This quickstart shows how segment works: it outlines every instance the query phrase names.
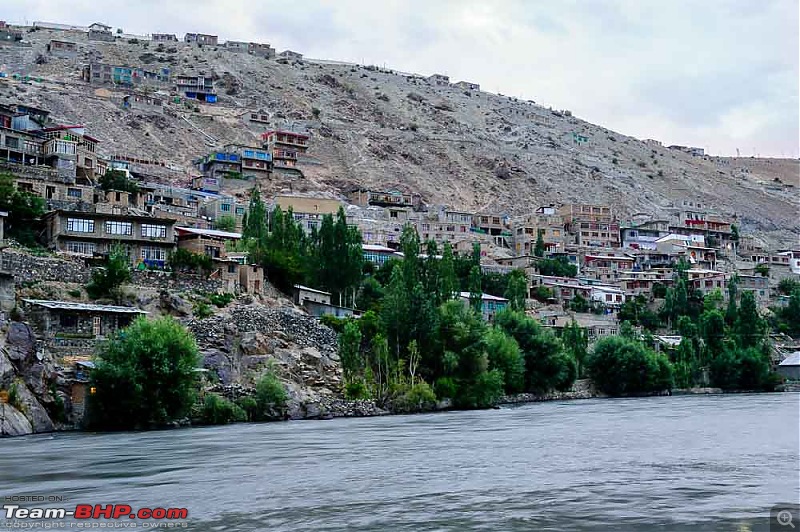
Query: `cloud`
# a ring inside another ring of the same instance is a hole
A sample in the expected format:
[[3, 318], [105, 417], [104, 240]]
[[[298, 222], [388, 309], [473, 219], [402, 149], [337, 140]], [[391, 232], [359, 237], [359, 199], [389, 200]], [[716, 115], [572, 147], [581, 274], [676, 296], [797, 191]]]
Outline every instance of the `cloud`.
[[223, 39], [267, 41], [279, 49], [294, 49], [313, 57], [377, 64], [424, 74], [438, 72], [480, 83], [485, 89], [534, 100], [545, 105], [572, 110], [577, 116], [629, 135], [658, 138], [666, 143], [704, 146], [712, 153], [734, 155], [737, 147], [771, 156], [798, 156], [798, 92], [798, 3], [794, 0], [732, 0], [720, 1], [562, 0], [558, 2], [535, 2], [527, 0], [381, 0], [309, 0], [297, 5], [272, 0], [252, 2], [246, 0], [104, 1], [4, 0], [4, 15], [11, 21], [51, 20], [84, 24], [99, 20], [135, 33], [200, 31], [219, 34]]

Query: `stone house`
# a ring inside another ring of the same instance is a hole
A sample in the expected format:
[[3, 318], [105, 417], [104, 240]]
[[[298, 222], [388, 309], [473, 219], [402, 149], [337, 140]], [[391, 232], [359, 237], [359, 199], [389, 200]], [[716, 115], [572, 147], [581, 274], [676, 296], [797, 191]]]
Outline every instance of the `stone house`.
[[558, 211], [562, 218], [562, 222], [566, 231], [575, 236], [575, 243], [582, 246], [614, 248], [619, 247], [620, 237], [619, 224], [616, 220], [612, 207], [607, 205], [585, 204], [567, 204], [560, 207]]
[[253, 124], [270, 124], [270, 113], [262, 109], [255, 109], [242, 113], [241, 117], [243, 121]]
[[166, 264], [168, 255], [175, 247], [175, 240], [173, 231], [174, 219], [152, 217], [126, 213], [122, 214], [95, 212], [81, 212], [58, 210], [45, 214], [45, 236], [49, 248], [64, 253], [90, 256], [108, 253], [115, 243], [121, 244], [126, 251], [133, 265], [163, 268]]
[[89, 209], [94, 200], [95, 189], [93, 182], [84, 175], [78, 176], [62, 176], [54, 169], [42, 166], [32, 166], [10, 165], [0, 163], [0, 170], [7, 170], [13, 172], [15, 186], [18, 190], [32, 193], [44, 198], [48, 209], [54, 209], [65, 208], [83, 210]]
[[274, 59], [276, 56], [276, 51], [270, 44], [262, 43], [257, 43], [251, 42], [249, 44], [248, 51], [250, 54], [268, 59]]
[[285, 50], [277, 54], [276, 58], [288, 61], [296, 61], [301, 62], [303, 59], [303, 54], [293, 51], [289, 50]]
[[187, 250], [194, 253], [204, 254], [212, 258], [212, 263], [214, 268], [209, 278], [222, 280], [223, 290], [230, 293], [243, 292], [253, 294], [259, 294], [263, 292], [264, 284], [264, 270], [260, 265], [249, 263], [247, 252], [230, 252], [227, 248], [229, 243], [235, 242], [241, 238], [241, 234], [214, 230], [209, 230], [187, 227], [176, 227], [175, 231], [178, 239], [178, 248]]
[[178, 42], [177, 36], [174, 34], [167, 34], [155, 33], [151, 35], [151, 40], [154, 42], [164, 43], [167, 42]]
[[441, 74], [436, 74], [436, 73], [426, 78], [430, 84], [438, 86], [450, 86], [450, 81], [449, 76]]
[[261, 134], [262, 146], [271, 151], [274, 169], [286, 174], [293, 176], [297, 175], [302, 176], [302, 172], [298, 167], [298, 161], [299, 155], [303, 154], [308, 150], [309, 144], [309, 136], [304, 134], [292, 132], [271, 130]]
[[226, 243], [241, 240], [241, 233], [229, 232], [210, 229], [202, 229], [187, 227], [176, 227], [175, 232], [177, 236], [177, 247], [198, 254], [204, 254], [213, 259], [223, 259], [227, 257]]
[[214, 46], [218, 45], [218, 36], [214, 35], [205, 34], [197, 33], [186, 33], [184, 37], [184, 42], [193, 44], [202, 45], [210, 45]]
[[454, 86], [465, 90], [472, 91], [480, 91], [480, 86], [479, 84], [466, 81], [459, 81], [454, 84]]
[[47, 52], [56, 57], [68, 59], [73, 59], [77, 57], [78, 51], [78, 46], [75, 42], [52, 39], [47, 45], [46, 48]]
[[347, 193], [347, 197], [352, 204], [363, 206], [400, 207], [405, 207], [414, 209], [418, 209], [420, 205], [420, 198], [419, 194], [403, 193], [395, 190], [391, 191], [377, 191], [364, 188], [356, 188]]
[[89, 26], [88, 31], [88, 41], [97, 41], [114, 42], [115, 38], [111, 30], [111, 26], [106, 25], [102, 23], [96, 22]]
[[329, 292], [318, 290], [302, 285], [294, 285], [294, 300], [295, 304], [302, 306], [313, 316], [318, 317], [326, 315], [330, 315], [338, 317], [347, 317], [355, 315], [354, 309], [331, 304], [331, 293]]
[[259, 294], [263, 293], [265, 282], [265, 277], [263, 268], [259, 265], [254, 264], [240, 263], [239, 270], [239, 278], [240, 288], [245, 292], [251, 294]]
[[770, 279], [768, 276], [754, 275], [748, 275], [740, 273], [738, 275], [738, 283], [737, 288], [741, 291], [749, 291], [753, 293], [757, 302], [761, 304], [765, 304], [769, 301], [770, 295]]
[[224, 46], [227, 51], [238, 53], [248, 53], [249, 49], [249, 43], [241, 41], [226, 41]]

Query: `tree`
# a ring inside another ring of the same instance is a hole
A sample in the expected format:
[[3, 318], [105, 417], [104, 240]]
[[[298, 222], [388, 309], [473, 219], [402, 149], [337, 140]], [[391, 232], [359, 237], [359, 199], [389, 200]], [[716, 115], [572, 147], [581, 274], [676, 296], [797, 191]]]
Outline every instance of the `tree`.
[[741, 296], [740, 306], [736, 324], [736, 329], [738, 336], [739, 345], [745, 348], [757, 346], [763, 340], [765, 329], [766, 329], [764, 320], [760, 317], [754, 295], [749, 291], [744, 291]]
[[673, 369], [668, 359], [662, 354], [657, 354], [636, 341], [616, 336], [601, 338], [596, 344], [587, 365], [591, 378], [599, 389], [610, 395], [622, 395], [644, 393], [671, 389], [673, 383]]
[[565, 257], [558, 257], [554, 259], [541, 259], [536, 263], [536, 267], [541, 275], [568, 277], [577, 277], [577, 267], [569, 262]]
[[[246, 220], [243, 220], [243, 231], [242, 238], [251, 240], [263, 246], [266, 241], [268, 231], [267, 220], [267, 213], [266, 208], [261, 198], [258, 188], [254, 187], [251, 192], [249, 205]], [[256, 257], [257, 262], [261, 261]]]
[[15, 239], [25, 246], [36, 246], [36, 230], [40, 219], [45, 212], [45, 203], [44, 199], [30, 192], [15, 190], [13, 175], [7, 172], [0, 172], [0, 211], [6, 211], [8, 215], [4, 222], [6, 235]]
[[122, 285], [131, 281], [130, 260], [120, 244], [116, 242], [113, 246], [110, 251], [104, 267], [93, 269], [91, 279], [86, 288], [87, 293], [91, 299], [109, 298], [119, 301], [122, 295]]
[[724, 297], [720, 289], [718, 288], [711, 292], [706, 295], [703, 301], [703, 307], [704, 311], [715, 310], [721, 308], [724, 301]]
[[481, 275], [479, 266], [473, 266], [470, 272], [469, 281], [469, 293], [470, 291], [469, 300], [470, 306], [477, 314], [482, 314], [482, 300], [483, 294], [481, 286]]
[[523, 270], [515, 270], [508, 274], [508, 281], [505, 296], [509, 301], [509, 307], [515, 311], [525, 311], [525, 303], [528, 293], [528, 280]]
[[216, 230], [231, 232], [236, 231], [236, 220], [234, 216], [230, 215], [224, 215], [217, 218], [214, 222], [214, 226]]
[[762, 263], [757, 265], [754, 269], [755, 273], [760, 275], [763, 277], [768, 277], [769, 275], [769, 266], [766, 264]]
[[561, 338], [565, 349], [572, 355], [576, 362], [578, 379], [584, 375], [586, 358], [588, 354], [588, 335], [586, 330], [578, 325], [579, 324], [573, 319], [562, 330]]
[[570, 302], [569, 306], [574, 312], [583, 313], [589, 312], [590, 308], [589, 301], [579, 293], [578, 292]]
[[501, 329], [517, 341], [525, 361], [525, 391], [537, 393], [544, 393], [554, 389], [564, 390], [570, 388], [576, 377], [577, 370], [575, 361], [570, 354], [565, 352], [561, 341], [550, 331], [541, 327], [537, 322], [523, 313], [506, 310], [495, 315], [495, 326]]
[[725, 336], [725, 320], [721, 311], [715, 309], [706, 311], [701, 315], [700, 324], [701, 334], [704, 340], [706, 351], [709, 353], [711, 360], [722, 352]]
[[800, 288], [800, 282], [794, 279], [788, 278], [784, 278], [780, 280], [778, 286], [778, 290], [781, 294], [791, 296], [795, 290]]
[[458, 283], [455, 272], [454, 259], [452, 248], [449, 242], [444, 243], [442, 257], [439, 267], [439, 292], [443, 302], [453, 298], [458, 290]]
[[362, 310], [370, 310], [379, 311], [384, 294], [384, 290], [380, 283], [372, 276], [368, 276], [362, 281], [357, 293], [356, 300], [356, 307]]
[[106, 192], [111, 190], [135, 193], [139, 191], [139, 187], [134, 181], [130, 180], [122, 170], [107, 170], [99, 179], [98, 183], [101, 189]]
[[342, 367], [344, 378], [346, 382], [352, 381], [357, 376], [358, 376], [363, 368], [363, 362], [361, 358], [360, 351], [362, 336], [359, 326], [353, 321], [348, 321], [339, 337], [339, 355]]
[[534, 255], [537, 257], [544, 257], [545, 251], [545, 244], [543, 236], [543, 230], [537, 230], [537, 238], [534, 249]]
[[786, 307], [781, 308], [776, 311], [777, 328], [781, 331], [795, 338], [800, 338], [800, 286], [793, 290]]
[[395, 267], [392, 271], [390, 280], [386, 290], [381, 310], [381, 318], [383, 322], [383, 329], [390, 340], [396, 358], [400, 358], [401, 346], [408, 345], [408, 321], [413, 318], [409, 313], [410, 299], [406, 286], [403, 268]]
[[520, 393], [524, 388], [525, 364], [518, 345], [515, 340], [498, 328], [492, 328], [487, 333], [484, 340], [490, 369], [498, 369], [502, 374], [506, 394]]
[[284, 419], [285, 417], [288, 398], [286, 391], [283, 385], [271, 371], [267, 371], [258, 381], [255, 388], [255, 398], [257, 410], [252, 420], [257, 421]]
[[728, 390], [768, 390], [774, 387], [775, 381], [770, 375], [768, 354], [759, 348], [743, 348], [730, 345], [713, 361], [710, 368], [711, 377], [713, 385]]
[[153, 428], [185, 417], [193, 404], [196, 390], [196, 368], [199, 362], [198, 349], [193, 336], [181, 325], [171, 317], [148, 320], [142, 317], [101, 345], [95, 369], [91, 376], [91, 384], [96, 393], [90, 397], [89, 412], [91, 424], [99, 428], [116, 430]]
[[736, 324], [738, 316], [737, 297], [738, 278], [735, 276], [728, 281], [728, 304], [725, 316], [725, 321], [728, 326], [732, 327]]

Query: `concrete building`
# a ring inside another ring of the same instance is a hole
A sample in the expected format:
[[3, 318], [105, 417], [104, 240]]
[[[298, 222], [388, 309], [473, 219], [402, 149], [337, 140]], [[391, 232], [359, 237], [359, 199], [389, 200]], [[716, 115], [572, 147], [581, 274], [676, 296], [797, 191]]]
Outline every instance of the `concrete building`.
[[622, 248], [656, 250], [656, 241], [660, 238], [670, 234], [669, 225], [669, 220], [649, 220], [638, 223], [629, 222], [622, 226], [621, 231]]
[[395, 249], [380, 245], [370, 244], [362, 244], [363, 256], [364, 260], [373, 264], [379, 267], [391, 259], [403, 259], [403, 254]]
[[437, 86], [450, 86], [450, 81], [449, 76], [441, 74], [434, 74], [426, 78], [430, 84]]
[[748, 291], [753, 293], [756, 300], [760, 304], [765, 305], [769, 302], [770, 296], [770, 279], [768, 276], [754, 275], [748, 275], [740, 273], [737, 275], [738, 279], [738, 283], [737, 287], [740, 292]]
[[559, 208], [559, 212], [566, 231], [575, 236], [575, 243], [582, 246], [614, 248], [619, 247], [619, 239], [620, 235], [619, 224], [615, 219], [612, 207], [605, 205], [581, 204], [566, 204]]
[[465, 90], [472, 91], [480, 91], [480, 86], [479, 84], [466, 81], [459, 81], [454, 84], [454, 86]]
[[67, 59], [73, 59], [77, 57], [78, 53], [78, 46], [75, 42], [53, 39], [47, 44], [46, 49], [51, 56]]
[[155, 33], [151, 35], [151, 39], [153, 42], [164, 43], [174, 43], [178, 42], [178, 37], [174, 34], [169, 34]]
[[272, 153], [273, 168], [278, 171], [292, 175], [296, 175], [303, 176], [302, 172], [298, 167], [298, 155], [306, 152], [309, 146], [309, 136], [300, 133], [272, 130], [261, 134], [262, 146], [267, 149]]
[[289, 50], [285, 50], [277, 54], [277, 59], [281, 60], [303, 62], [303, 54]]
[[229, 144], [195, 161], [195, 165], [203, 173], [206, 178], [214, 178], [220, 185], [225, 178], [234, 179], [259, 180], [268, 178], [272, 169], [272, 153], [267, 149], [255, 146], [248, 146], [236, 144]]
[[81, 77], [83, 81], [94, 84], [107, 84], [131, 88], [139, 86], [166, 87], [171, 83], [171, 69], [166, 67], [155, 70], [149, 70], [138, 67], [111, 64], [93, 61], [83, 66]]
[[94, 196], [95, 192], [94, 183], [84, 175], [64, 176], [54, 169], [43, 166], [26, 166], [0, 163], [0, 170], [13, 172], [15, 188], [21, 191], [29, 192], [44, 198], [48, 209], [56, 209], [61, 208], [70, 209], [87, 210], [95, 200]]
[[175, 247], [175, 240], [173, 230], [174, 220], [133, 214], [120, 214], [56, 210], [45, 214], [45, 235], [48, 247], [56, 251], [64, 253], [90, 256], [108, 253], [116, 243], [121, 243], [135, 267], [141, 264], [151, 267], [164, 268], [168, 255]]
[[310, 233], [311, 229], [315, 228], [319, 229], [322, 219], [325, 214], [329, 214], [335, 217], [342, 204], [339, 200], [327, 198], [287, 195], [277, 195], [274, 200], [274, 205], [279, 206], [284, 213], [291, 209], [295, 220], [298, 221], [306, 232]]
[[[276, 51], [270, 44], [262, 43], [258, 43], [250, 42], [248, 46], [248, 52], [252, 55], [269, 59], [274, 59], [276, 56]], [[301, 57], [302, 60], [302, 54]]]
[[586, 253], [583, 257], [583, 266], [581, 269], [583, 276], [603, 282], [614, 282], [633, 270], [635, 259], [631, 256], [626, 254], [609, 251], [598, 251], [591, 253]]
[[249, 48], [249, 43], [241, 41], [226, 41], [224, 45], [225, 49], [228, 51], [236, 53], [247, 53]]
[[[481, 314], [484, 321], [492, 322], [496, 314], [508, 307], [509, 300], [504, 298], [482, 293], [481, 298]], [[459, 298], [466, 306], [470, 306], [470, 292], [459, 292]]]
[[418, 209], [420, 205], [420, 197], [418, 194], [404, 193], [396, 190], [388, 191], [377, 191], [364, 188], [356, 188], [347, 193], [347, 197], [350, 203], [361, 206], [400, 207]]
[[242, 120], [248, 123], [253, 124], [270, 124], [271, 114], [267, 111], [263, 109], [256, 109], [244, 112], [241, 116]]
[[800, 351], [796, 351], [788, 356], [788, 357], [778, 364], [776, 371], [782, 376], [788, 380], [792, 381], [796, 381], [800, 380]]
[[97, 22], [95, 22], [88, 27], [88, 41], [97, 41], [114, 42], [115, 39], [110, 26]]
[[187, 43], [201, 45], [199, 46], [208, 45], [214, 46], [218, 45], [218, 36], [214, 35], [205, 34], [197, 33], [186, 33], [184, 37], [184, 42]]
[[214, 86], [214, 82], [212, 76], [194, 75], [180, 75], [175, 78], [176, 91], [180, 94], [189, 99], [193, 99], [208, 103], [213, 103], [217, 102], [217, 95]]

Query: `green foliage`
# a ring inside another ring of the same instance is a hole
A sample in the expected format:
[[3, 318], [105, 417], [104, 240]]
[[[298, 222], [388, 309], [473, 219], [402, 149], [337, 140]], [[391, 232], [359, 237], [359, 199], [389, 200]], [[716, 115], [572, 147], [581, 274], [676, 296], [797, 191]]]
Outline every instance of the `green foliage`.
[[236, 218], [231, 215], [222, 215], [217, 218], [214, 222], [214, 228], [221, 231], [234, 232], [236, 229]]
[[721, 308], [724, 301], [724, 297], [720, 289], [716, 289], [706, 295], [703, 301], [703, 307], [704, 311], [715, 310]]
[[577, 277], [577, 268], [574, 264], [570, 264], [565, 257], [558, 257], [554, 259], [544, 259], [540, 260], [536, 263], [536, 267], [541, 275], [568, 277]]
[[435, 383], [434, 387], [435, 393], [437, 397], [451, 399], [457, 396], [458, 392], [458, 387], [455, 381], [452, 377], [440, 377]]
[[764, 338], [766, 330], [766, 322], [760, 317], [754, 295], [751, 291], [746, 291], [741, 294], [740, 305], [737, 316], [736, 329], [739, 345], [746, 348], [755, 346], [761, 343]]
[[133, 181], [127, 178], [125, 172], [118, 170], [108, 170], [99, 178], [98, 183], [101, 189], [106, 192], [111, 190], [135, 193], [139, 191], [138, 185]]
[[356, 298], [356, 307], [362, 310], [367, 310], [380, 311], [381, 302], [384, 296], [384, 289], [378, 280], [371, 276], [367, 276], [361, 283], [358, 290]]
[[339, 336], [339, 356], [341, 361], [345, 382], [349, 382], [359, 375], [363, 369], [364, 364], [360, 352], [362, 333], [357, 323], [350, 321], [346, 323], [342, 332]]
[[502, 374], [498, 369], [479, 373], [473, 381], [465, 383], [459, 387], [459, 393], [455, 400], [456, 407], [464, 408], [486, 408], [494, 405], [503, 394], [503, 378]]
[[92, 386], [96, 388], [96, 394], [90, 397], [89, 410], [91, 424], [100, 428], [117, 430], [124, 429], [149, 428], [162, 425], [185, 416], [193, 405], [196, 389], [196, 368], [199, 362], [198, 349], [194, 338], [185, 328], [172, 318], [166, 317], [153, 320], [138, 318], [127, 328], [121, 331], [100, 347], [96, 368], [92, 373]]
[[762, 264], [758, 264], [754, 269], [755, 274], [759, 274], [763, 277], [765, 277], [769, 276], [769, 267], [767, 264], [761, 263]]
[[195, 318], [200, 319], [204, 319], [211, 316], [215, 313], [209, 303], [203, 300], [198, 300], [193, 303], [193, 309], [192, 311]]
[[543, 235], [543, 230], [539, 230], [537, 233], [537, 238], [534, 249], [534, 256], [539, 257], [544, 257], [545, 251], [546, 250]]
[[528, 279], [523, 270], [513, 270], [508, 276], [508, 282], [506, 291], [504, 297], [509, 300], [509, 306], [511, 310], [518, 311], [525, 311], [525, 303], [528, 293]]
[[777, 382], [770, 374], [768, 354], [764, 350], [757, 348], [742, 348], [730, 346], [714, 359], [711, 365], [711, 377], [713, 385], [728, 390], [772, 390]]
[[577, 374], [576, 364], [570, 353], [565, 352], [561, 341], [550, 331], [542, 327], [536, 321], [522, 313], [507, 310], [496, 314], [495, 319], [495, 326], [501, 329], [516, 340], [525, 361], [525, 380], [524, 389], [529, 392], [542, 393], [555, 389], [563, 390], [570, 388]]
[[583, 376], [586, 359], [588, 355], [588, 335], [587, 331], [579, 326], [574, 319], [562, 329], [561, 339], [565, 349], [572, 357], [575, 361], [577, 374], [579, 378]]
[[13, 174], [6, 172], [0, 172], [0, 211], [6, 211], [8, 215], [4, 222], [4, 226], [6, 237], [13, 238], [25, 246], [37, 246], [36, 235], [40, 219], [45, 212], [45, 203], [44, 199], [30, 192], [15, 190]]
[[653, 285], [651, 292], [652, 297], [657, 298], [664, 298], [667, 292], [667, 288], [664, 284], [656, 282]]
[[718, 310], [708, 310], [701, 315], [700, 324], [700, 331], [707, 351], [712, 358], [718, 356], [722, 351], [726, 333], [725, 328], [725, 321], [722, 312]]
[[174, 271], [187, 271], [195, 273], [210, 273], [213, 267], [212, 259], [208, 255], [200, 253], [195, 253], [182, 248], [178, 248], [169, 255], [168, 262], [169, 267]]
[[787, 306], [775, 310], [776, 321], [778, 330], [795, 338], [800, 338], [800, 287], [796, 287], [793, 291], [791, 295]]
[[345, 398], [351, 400], [365, 400], [370, 399], [371, 395], [368, 387], [362, 378], [354, 381], [350, 381], [345, 384], [344, 391]]
[[427, 383], [420, 382], [411, 386], [405, 391], [397, 396], [393, 401], [393, 411], [403, 413], [431, 411], [435, 408], [437, 399], [435, 393]]
[[320, 317], [320, 322], [325, 325], [329, 327], [338, 333], [341, 333], [344, 329], [349, 320], [346, 318], [341, 318], [331, 315], [324, 315]]
[[473, 266], [471, 269], [469, 279], [469, 291], [470, 293], [469, 298], [470, 308], [477, 313], [482, 313], [482, 300], [483, 294], [481, 284], [481, 274], [479, 266]]
[[258, 404], [255, 398], [249, 396], [245, 396], [237, 399], [235, 402], [242, 411], [244, 411], [246, 417], [246, 421], [256, 421], [258, 417]]
[[794, 290], [800, 289], [800, 282], [794, 279], [788, 278], [782, 278], [778, 284], [778, 290], [781, 294], [790, 296], [796, 291]]
[[120, 244], [115, 244], [110, 251], [104, 267], [95, 269], [92, 272], [91, 280], [86, 287], [87, 293], [91, 299], [109, 298], [119, 301], [122, 296], [122, 285], [131, 281], [130, 261]]
[[590, 311], [591, 307], [587, 299], [580, 294], [581, 293], [576, 293], [573, 299], [569, 302], [569, 307], [572, 311], [580, 313], [585, 313]]
[[79, 298], [83, 295], [81, 290], [76, 288], [77, 289], [72, 289], [67, 292], [71, 297], [75, 298]]
[[547, 302], [554, 297], [553, 291], [549, 288], [543, 285], [537, 285], [532, 291], [532, 298], [540, 302]]
[[231, 293], [213, 293], [206, 295], [210, 303], [220, 308], [223, 308], [232, 302], [235, 297], [235, 295]]
[[283, 385], [272, 372], [266, 372], [256, 384], [255, 399], [258, 407], [257, 414], [253, 421], [259, 421], [284, 418], [288, 401], [288, 395]]
[[496, 369], [502, 373], [505, 393], [509, 394], [518, 393], [523, 391], [525, 375], [525, 363], [516, 341], [498, 328], [491, 328], [485, 336], [484, 340], [490, 369]]
[[636, 341], [616, 336], [601, 338], [596, 344], [587, 364], [588, 371], [598, 389], [610, 395], [622, 395], [644, 393], [671, 389], [673, 382], [672, 366], [667, 358], [661, 354], [657, 354]]
[[247, 413], [242, 407], [214, 393], [210, 393], [205, 396], [197, 421], [202, 424], [211, 425], [218, 425], [236, 422], [247, 421]]

